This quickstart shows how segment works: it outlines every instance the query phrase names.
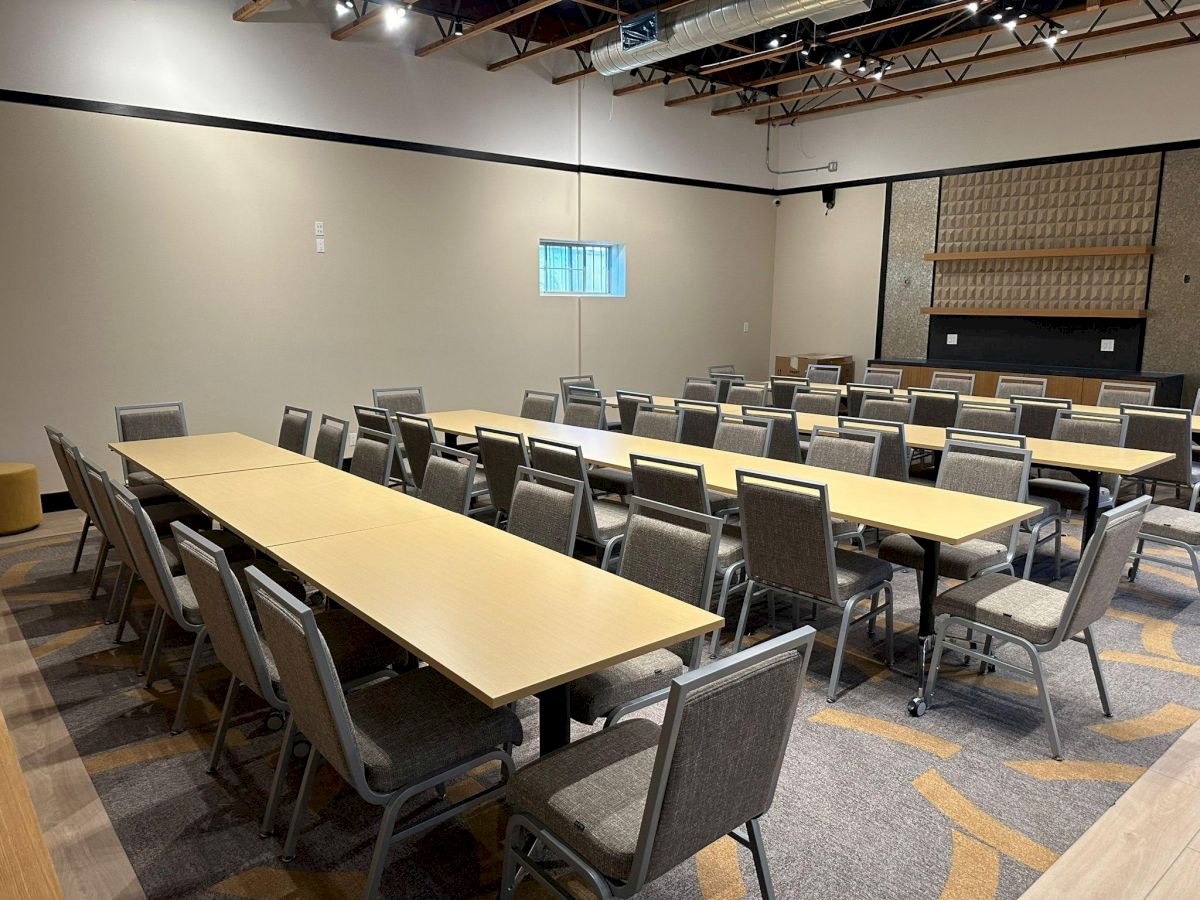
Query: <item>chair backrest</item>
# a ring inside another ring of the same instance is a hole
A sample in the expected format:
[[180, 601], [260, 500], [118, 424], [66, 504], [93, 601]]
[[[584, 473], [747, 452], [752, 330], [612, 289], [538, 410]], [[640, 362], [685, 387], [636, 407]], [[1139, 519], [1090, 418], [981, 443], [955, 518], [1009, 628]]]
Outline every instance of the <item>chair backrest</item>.
[[876, 432], [879, 436], [879, 446], [874, 475], [888, 480], [908, 481], [910, 474], [911, 455], [905, 438], [905, 423], [864, 418], [838, 417], [838, 427], [860, 433], [865, 431]]
[[[997, 442], [947, 440], [944, 446], [936, 484], [938, 488], [1023, 503], [1027, 495], [1031, 455], [1028, 449], [1004, 445]], [[1007, 545], [1010, 555], [1014, 552], [1020, 522], [979, 536], [983, 540]]]
[[[813, 629], [806, 626], [675, 678], [671, 686], [628, 884], [633, 891], [668, 871], [742, 824], [765, 814], [771, 806], [788, 745], [814, 639]], [[738, 747], [738, 765], [729, 765], [729, 747]]]
[[912, 424], [949, 428], [955, 424], [959, 403], [959, 392], [951, 390], [940, 390], [921, 388], [908, 388], [909, 395], [914, 398], [914, 407]]
[[783, 409], [792, 409], [792, 397], [796, 388], [809, 385], [808, 379], [803, 377], [783, 376], [771, 376], [770, 381], [770, 402], [773, 407]]
[[131, 556], [131, 563], [158, 605], [178, 624], [190, 631], [196, 631], [196, 626], [186, 622], [170, 571], [154, 526], [142, 507], [139, 499], [126, 486], [114, 482], [110, 479], [107, 484], [110, 502], [123, 533]]
[[970, 442], [974, 444], [995, 444], [1008, 447], [1024, 448], [1028, 445], [1026, 436], [1016, 433], [992, 432], [963, 428], [953, 427], [945, 430], [946, 439]]
[[864, 396], [858, 417], [875, 421], [885, 421], [903, 424], [912, 424], [915, 408], [915, 398], [908, 395], [894, 395], [890, 397], [881, 398], [870, 396]]
[[389, 484], [397, 443], [393, 434], [360, 427], [358, 431], [348, 472], [385, 486]]
[[1045, 397], [1047, 388], [1047, 379], [1043, 377], [1008, 375], [1002, 375], [998, 377], [995, 393], [995, 397], [1006, 399], [1016, 396], [1027, 397]]
[[1191, 412], [1185, 409], [1147, 406], [1126, 403], [1120, 406], [1121, 414], [1128, 416], [1128, 425], [1125, 446], [1130, 448], [1175, 453], [1174, 459], [1141, 471], [1136, 475], [1140, 479], [1161, 481], [1191, 487], [1193, 483]]
[[975, 378], [974, 373], [968, 373], [949, 371], [933, 371], [929, 387], [933, 390], [952, 390], [962, 394], [972, 394], [974, 390]]
[[653, 404], [653, 396], [649, 394], [619, 390], [615, 394], [617, 400], [618, 412], [622, 432], [632, 435], [639, 408], [643, 404]]
[[746, 382], [739, 384], [731, 384], [724, 402], [735, 405], [755, 405], [760, 406], [766, 403], [767, 397], [767, 384], [760, 382]]
[[808, 364], [806, 371], [806, 377], [811, 384], [840, 384], [842, 367], [838, 365]]
[[407, 457], [412, 480], [418, 489], [423, 487], [425, 470], [429, 459], [432, 446], [438, 441], [432, 422], [427, 416], [402, 413], [394, 413], [397, 434]]
[[868, 476], [876, 475], [882, 439], [880, 431], [817, 425], [811, 432], [809, 449], [805, 459], [806, 465]]
[[[578, 522], [578, 536], [595, 541], [598, 529], [587, 470], [581, 447], [551, 440], [530, 437], [528, 441], [531, 468], [580, 482], [584, 487]], [[565, 484], [559, 484], [560, 491], [569, 489]]]
[[681, 442], [688, 445], [712, 448], [721, 414], [721, 408], [716, 402], [706, 401], [676, 400], [674, 405], [681, 410], [683, 418]]
[[476, 434], [480, 459], [487, 474], [488, 492], [493, 506], [498, 510], [506, 513], [510, 510], [519, 467], [530, 465], [524, 435], [520, 433], [476, 426]]
[[347, 420], [323, 414], [321, 418], [314, 447], [313, 458], [319, 462], [341, 469], [345, 461], [350, 428]]
[[367, 785], [360, 751], [341, 685], [327, 645], [316, 621], [314, 611], [291, 596], [255, 566], [245, 570], [251, 596], [260, 618], [266, 642], [276, 663], [280, 682], [298, 729], [346, 781], [353, 785], [363, 797], [377, 797]]
[[766, 456], [771, 445], [774, 420], [770, 418], [733, 414], [721, 414], [713, 444], [713, 449], [759, 457]]
[[607, 428], [605, 403], [598, 390], [572, 386], [568, 388], [567, 401], [564, 409], [563, 424], [572, 426], [603, 430]]
[[863, 384], [887, 386], [895, 389], [900, 387], [903, 377], [903, 369], [888, 367], [874, 367], [868, 366], [865, 371], [862, 382]]
[[1072, 582], [1063, 615], [1054, 638], [1054, 643], [1060, 643], [1081, 632], [1104, 616], [1114, 595], [1151, 501], [1151, 496], [1144, 495], [1102, 514], [1096, 529], [1083, 551], [1076, 574]]
[[1118, 408], [1127, 404], [1147, 406], [1152, 405], [1154, 401], [1156, 386], [1153, 382], [1110, 382], [1106, 381], [1101, 383], [1098, 394], [1097, 406]]
[[223, 549], [182, 523], [175, 522], [172, 527], [184, 569], [218, 659], [232, 674], [276, 709], [286, 709], [287, 705], [277, 694], [271, 679], [262, 644], [248, 602]]
[[[117, 406], [115, 410], [118, 441], [131, 441], [186, 436], [188, 432], [183, 402], [179, 401]], [[132, 472], [145, 471], [141, 467], [122, 458], [123, 471], [126, 481]]]
[[1192, 410], [1194, 415], [1200, 415], [1200, 389], [1198, 389], [1194, 402]]
[[784, 461], [797, 463], [801, 461], [801, 453], [796, 412], [792, 410], [759, 406], [742, 406], [742, 414], [756, 418], [772, 420], [771, 437], [766, 456]]
[[422, 386], [411, 386], [395, 388], [373, 388], [372, 393], [372, 402], [375, 407], [385, 409], [390, 414], [400, 413], [423, 414], [427, 411]]
[[447, 510], [469, 514], [472, 501], [472, 490], [474, 483], [478, 458], [473, 454], [436, 443], [430, 446], [425, 466], [420, 497], [424, 500]]
[[877, 398], [886, 399], [894, 396], [894, 389], [890, 386], [861, 383], [849, 383], [846, 387], [846, 393], [847, 409], [850, 416], [861, 416], [861, 410], [864, 400], [869, 398], [873, 399]]
[[354, 405], [355, 416], [359, 429], [366, 429], [391, 435], [394, 443], [393, 458], [389, 479], [393, 475], [401, 482], [407, 485], [408, 479], [404, 466], [400, 439], [396, 421], [385, 408], [359, 405]]
[[519, 416], [540, 421], [551, 422], [556, 420], [559, 396], [550, 392], [531, 390], [525, 390]]
[[509, 533], [567, 555], [572, 554], [585, 494], [587, 490], [586, 482], [538, 470], [522, 465], [516, 470], [514, 487], [511, 497], [507, 527]]
[[595, 380], [593, 375], [573, 375], [571, 376], [564, 376], [559, 378], [560, 386], [560, 394], [565, 408], [568, 395], [568, 387], [577, 386], [595, 388]]
[[683, 424], [683, 412], [678, 407], [665, 405], [656, 405], [650, 402], [639, 404], [631, 433], [635, 436], [675, 442], [679, 442], [682, 434]]
[[840, 390], [833, 388], [823, 388], [814, 384], [807, 386], [797, 386], [794, 390], [791, 407], [794, 411], [808, 414], [836, 416], [840, 410], [841, 396]]
[[634, 454], [630, 454], [630, 462], [634, 495], [661, 504], [707, 515], [711, 514], [709, 498], [703, 465], [688, 462]]
[[284, 411], [277, 446], [306, 456], [313, 416], [312, 411], [288, 405], [284, 407]]
[[1067, 398], [1044, 398], [1021, 396], [1011, 396], [1009, 401], [1021, 409], [1021, 415], [1019, 427], [1021, 433], [1028, 437], [1048, 439], [1052, 436], [1057, 410], [1062, 409], [1071, 410], [1074, 402]]
[[707, 367], [710, 377], [722, 374], [733, 375], [737, 374], [735, 364], [719, 364]]
[[83, 485], [87, 491], [88, 514], [96, 516], [93, 520], [112, 545], [119, 560], [131, 566], [136, 570], [137, 566], [114, 507], [109, 487], [109, 477], [107, 472], [82, 455], [78, 448], [68, 443], [70, 456], [74, 465], [78, 467]]
[[741, 384], [745, 382], [744, 376], [739, 374], [725, 373], [718, 373], [710, 376], [711, 380], [715, 382], [717, 386], [717, 393], [716, 402], [721, 403], [727, 402], [728, 395], [730, 390], [733, 386]]
[[[91, 500], [84, 485], [78, 468], [73, 461], [68, 459], [68, 453], [64, 446], [65, 439], [62, 432], [50, 426], [44, 426], [55, 460], [71, 500], [74, 505], [95, 521], [89, 506]], [[103, 527], [97, 522], [103, 532]]]
[[[1118, 447], [1126, 446], [1129, 416], [1121, 414], [1098, 413], [1075, 410], [1070, 408], [1058, 408], [1055, 413], [1055, 419], [1051, 432], [1051, 439]], [[1100, 483], [1108, 489], [1115, 499], [1120, 487], [1121, 475], [1103, 474]]]
[[1003, 404], [972, 401], [961, 401], [955, 420], [955, 427], [979, 431], [1010, 434], [1018, 433], [1022, 408], [1012, 402]]
[[715, 403], [718, 399], [719, 389], [717, 382], [711, 379], [690, 377], [685, 380], [682, 392], [682, 399], [689, 400], [695, 400]]

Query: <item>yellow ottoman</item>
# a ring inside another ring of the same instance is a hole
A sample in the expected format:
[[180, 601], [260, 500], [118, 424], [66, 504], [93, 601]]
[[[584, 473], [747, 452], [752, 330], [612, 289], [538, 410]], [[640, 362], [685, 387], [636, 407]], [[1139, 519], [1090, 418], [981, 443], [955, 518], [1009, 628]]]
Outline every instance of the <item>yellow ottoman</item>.
[[0, 535], [14, 534], [36, 528], [42, 521], [41, 504], [36, 467], [26, 463], [0, 463]]

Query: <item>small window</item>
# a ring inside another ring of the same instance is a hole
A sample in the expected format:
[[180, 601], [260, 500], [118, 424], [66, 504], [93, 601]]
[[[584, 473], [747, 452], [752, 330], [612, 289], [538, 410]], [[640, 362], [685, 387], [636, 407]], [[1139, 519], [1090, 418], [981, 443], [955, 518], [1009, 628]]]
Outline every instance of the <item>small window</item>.
[[539, 244], [539, 271], [540, 293], [546, 295], [625, 297], [625, 248], [623, 244], [559, 241], [542, 239]]

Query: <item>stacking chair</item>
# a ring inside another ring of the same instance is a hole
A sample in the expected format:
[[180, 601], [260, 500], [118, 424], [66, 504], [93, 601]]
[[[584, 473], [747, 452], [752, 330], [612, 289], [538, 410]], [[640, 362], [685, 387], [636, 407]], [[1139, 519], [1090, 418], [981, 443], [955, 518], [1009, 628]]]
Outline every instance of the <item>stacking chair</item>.
[[908, 393], [914, 400], [912, 424], [939, 427], [951, 427], [955, 424], [960, 400], [960, 392], [953, 390], [947, 390], [927, 388], [909, 388]]
[[931, 376], [930, 389], [946, 391], [951, 390], [961, 394], [973, 395], [975, 380], [975, 374], [969, 373], [946, 371], [934, 371]]
[[[993, 444], [948, 440], [945, 445], [936, 483], [937, 488], [1024, 503], [1028, 491], [1030, 460], [1030, 450]], [[943, 544], [939, 557], [939, 576], [967, 580], [993, 572], [1006, 571], [1011, 575], [1020, 523], [1015, 523], [956, 545]], [[920, 545], [908, 534], [894, 534], [883, 539], [877, 552], [880, 559], [916, 570], [919, 591], [924, 552]]]
[[1148, 406], [1153, 405], [1156, 387], [1152, 382], [1106, 382], [1101, 383], [1098, 394], [1097, 406], [1118, 408], [1127, 404]]
[[735, 364], [718, 364], [709, 366], [708, 371], [710, 377], [714, 377], [718, 375], [737, 375]]
[[1016, 397], [1031, 397], [1040, 398], [1045, 397], [1047, 388], [1047, 379], [1043, 377], [1006, 375], [1000, 375], [998, 379], [995, 393], [995, 397], [1005, 399]]
[[789, 462], [800, 463], [801, 457], [797, 417], [795, 410], [758, 406], [742, 406], [743, 415], [772, 421], [771, 437], [766, 455], [771, 458]]
[[313, 416], [312, 411], [292, 406], [285, 406], [277, 446], [306, 456]]
[[865, 399], [891, 399], [894, 395], [894, 389], [889, 386], [867, 384], [863, 383], [849, 383], [846, 387], [846, 396], [847, 410], [850, 416], [856, 417], [861, 415], [861, 408]]
[[[1122, 571], [1149, 505], [1149, 497], [1141, 497], [1104, 513], [1083, 552], [1079, 566], [1068, 591], [1001, 574], [989, 574], [947, 590], [935, 599], [934, 612], [939, 618], [925, 699], [932, 703], [942, 651], [948, 645], [966, 657], [981, 660], [981, 673], [989, 665], [1034, 678], [1049, 734], [1052, 757], [1062, 760], [1062, 750], [1043, 672], [1042, 656], [1070, 640], [1086, 645], [1105, 717], [1111, 717], [1112, 713], [1092, 626], [1104, 616], [1114, 595]], [[1031, 663], [1028, 670], [993, 654], [995, 645], [1009, 642], [1025, 651]], [[982, 652], [974, 643], [949, 639], [948, 630], [959, 625], [988, 637]]]
[[396, 388], [373, 388], [372, 393], [372, 402], [374, 407], [385, 409], [389, 414], [404, 413], [421, 415], [427, 411], [422, 386], [411, 386]]
[[683, 412], [679, 407], [655, 404], [648, 402], [639, 405], [631, 432], [633, 436], [668, 441], [677, 443], [681, 440], [684, 418]]
[[791, 406], [793, 411], [809, 414], [835, 416], [839, 413], [841, 398], [840, 390], [834, 388], [822, 387], [817, 384], [806, 386], [797, 386], [794, 391]]
[[[84, 547], [93, 524], [93, 520], [89, 512], [89, 501], [73, 467], [68, 463], [63, 445], [63, 437], [62, 432], [50, 426], [44, 426], [52, 451], [71, 500], [75, 507], [84, 512], [85, 516], [71, 570], [73, 574], [78, 571]], [[102, 558], [98, 557], [96, 568], [93, 578], [92, 594], [93, 598], [104, 564]], [[102, 556], [107, 550], [106, 540], [101, 531], [102, 546], [101, 551]], [[99, 532], [99, 522], [96, 526]]]
[[953, 427], [978, 431], [1006, 434], [1018, 434], [1019, 430], [1022, 407], [1012, 403], [1001, 404], [965, 400], [960, 403]]
[[[1137, 549], [1132, 555], [1132, 565], [1128, 574], [1131, 582], [1136, 579], [1142, 558], [1161, 565], [1190, 570], [1200, 591], [1200, 514], [1197, 510], [1197, 503], [1200, 498], [1200, 482], [1193, 489], [1187, 509], [1157, 505], [1149, 507], [1138, 535]], [[1153, 555], [1144, 552], [1146, 543], [1179, 549], [1186, 553], [1189, 560], [1184, 562], [1174, 557]]]
[[1192, 443], [1191, 412], [1185, 409], [1122, 404], [1120, 408], [1122, 414], [1129, 418], [1125, 446], [1136, 449], [1174, 453], [1174, 459], [1139, 472], [1136, 477], [1140, 484], [1150, 481], [1150, 493], [1153, 497], [1159, 483], [1175, 485], [1177, 498], [1182, 487], [1191, 492], [1197, 482], [1192, 459]]
[[715, 382], [717, 386], [717, 396], [715, 399], [717, 403], [734, 402], [727, 399], [730, 389], [745, 382], [744, 376], [737, 374], [718, 373], [714, 375], [710, 375], [711, 380]]
[[806, 370], [806, 377], [811, 384], [839, 384], [841, 379], [841, 365], [832, 365], [810, 364]]
[[[842, 614], [827, 694], [828, 701], [835, 703], [848, 630], [853, 625], [867, 619], [872, 635], [875, 621], [881, 611], [885, 617], [886, 665], [893, 665], [893, 611], [892, 568], [877, 558], [836, 547], [825, 484], [745, 471], [737, 471], [739, 501], [742, 507], [747, 586], [734, 641], [735, 652], [739, 652], [756, 590], [785, 593], [795, 599], [821, 604]], [[869, 600], [869, 611], [855, 617], [858, 605]]]
[[567, 401], [564, 410], [563, 424], [580, 427], [603, 430], [607, 429], [605, 402], [599, 391], [594, 389], [571, 387], [568, 391]]
[[[629, 505], [629, 516], [618, 571], [620, 576], [705, 610], [709, 607], [715, 574], [722, 526], [720, 519], [634, 496]], [[589, 726], [604, 717], [606, 728], [627, 714], [665, 700], [672, 679], [683, 673], [685, 664], [694, 669], [700, 664], [702, 637], [639, 656], [576, 679], [570, 686], [570, 717]]]
[[715, 403], [718, 402], [719, 387], [715, 380], [703, 378], [688, 377], [685, 381], [682, 392], [682, 399], [689, 400], [695, 400]]
[[628, 434], [632, 434], [639, 407], [643, 404], [653, 404], [653, 395], [642, 393], [618, 390], [616, 394], [619, 418], [622, 432]]
[[323, 414], [321, 418], [314, 447], [313, 458], [320, 462], [338, 469], [343, 467], [346, 456], [349, 434], [349, 424], [347, 420]]
[[[265, 837], [274, 831], [274, 819], [295, 745], [301, 738], [290, 715], [289, 705], [282, 693], [276, 663], [260, 634], [238, 577], [224, 550], [197, 532], [178, 522], [171, 526], [183, 566], [217, 659], [231, 675], [209, 758], [208, 773], [216, 773], [240, 687], [245, 687], [264, 701], [282, 723], [288, 721], [259, 834]], [[395, 643], [348, 610], [336, 609], [315, 614], [315, 618], [328, 644], [332, 660], [347, 687], [397, 675], [390, 667], [406, 655]]]
[[1027, 437], [1047, 439], [1051, 438], [1058, 409], [1072, 410], [1073, 400], [1066, 398], [1042, 398], [1019, 396], [1012, 396], [1009, 401], [1021, 409], [1019, 431]]
[[354, 448], [349, 469], [350, 473], [384, 486], [390, 485], [393, 458], [396, 454], [396, 439], [393, 434], [360, 427]]
[[404, 464], [403, 449], [396, 422], [392, 415], [385, 408], [354, 405], [354, 412], [359, 429], [367, 429], [375, 432], [389, 434], [393, 440], [393, 462], [389, 470], [389, 478], [384, 484], [389, 486], [396, 485], [407, 493], [412, 486]]
[[533, 419], [539, 421], [552, 422], [556, 420], [559, 396], [549, 392], [526, 390], [523, 396], [519, 417]]
[[878, 477], [896, 481], [909, 481], [911, 454], [908, 448], [905, 435], [905, 423], [861, 417], [857, 418], [843, 416], [838, 418], [838, 428], [858, 433], [866, 431], [874, 432], [879, 435], [878, 454], [873, 474]]
[[[118, 441], [131, 441], [186, 436], [188, 431], [183, 402], [165, 402], [160, 403], [129, 405], [115, 407]], [[126, 484], [159, 484], [159, 479], [123, 457], [122, 466]]]
[[426, 416], [400, 412], [392, 414], [396, 425], [396, 432], [408, 463], [411, 480], [418, 493], [422, 490], [425, 470], [430, 456], [432, 446], [437, 443], [437, 436], [431, 420]]
[[[1086, 412], [1072, 409], [1058, 409], [1051, 435], [1054, 440], [1069, 441], [1115, 447], [1125, 447], [1129, 416]], [[1029, 488], [1030, 494], [1038, 498], [1047, 498], [1057, 501], [1063, 510], [1082, 512], [1087, 509], [1089, 488], [1068, 472], [1053, 472], [1046, 476], [1031, 478]], [[1121, 475], [1105, 474], [1101, 478], [1097, 508], [1103, 510], [1112, 507], [1121, 485]]]
[[440, 444], [433, 444], [430, 448], [425, 467], [420, 495], [421, 499], [448, 510], [466, 515], [473, 515], [472, 506], [477, 497], [474, 491], [478, 458], [473, 454]]
[[773, 407], [783, 409], [792, 409], [792, 397], [796, 388], [809, 385], [808, 379], [803, 377], [781, 376], [772, 376], [769, 382], [770, 388], [769, 392], [770, 402]]
[[[427, 665], [346, 694], [313, 610], [296, 601], [255, 567], [247, 571], [252, 593], [284, 692], [289, 700], [294, 727], [310, 739], [312, 747], [296, 801], [282, 857], [286, 863], [294, 860], [300, 827], [318, 768], [326, 759], [365, 801], [385, 808], [367, 876], [364, 897], [376, 898], [389, 848], [482, 804], [503, 797], [515, 767], [507, 747], [522, 742], [521, 722], [509, 708], [490, 710]], [[396, 832], [395, 823], [401, 808], [415, 795], [437, 788], [493, 761], [499, 761], [503, 780]]]
[[865, 371], [862, 383], [870, 385], [880, 385], [896, 389], [900, 387], [903, 377], [903, 370], [899, 368], [885, 367], [876, 367], [868, 366]]
[[[883, 438], [882, 432], [872, 429], [858, 429], [816, 425], [812, 432], [810, 446], [805, 460], [805, 465], [867, 476], [876, 476]], [[865, 550], [865, 525], [841, 520], [832, 520], [833, 533], [837, 542], [850, 541]]]
[[[601, 498], [593, 498], [591, 489], [585, 491], [578, 520], [577, 539], [596, 547], [599, 566], [607, 570], [614, 556], [618, 554], [627, 518], [627, 510], [621, 503]], [[547, 472], [588, 485], [589, 475], [580, 446], [531, 437], [528, 442], [532, 468]]]
[[573, 551], [586, 485], [579, 480], [533, 469], [524, 464], [516, 470], [508, 517], [508, 533], [569, 556]]
[[559, 378], [560, 386], [560, 393], [565, 410], [565, 408], [568, 398], [569, 388], [579, 386], [577, 387], [595, 388], [595, 380], [593, 375], [575, 375], [573, 376], [564, 376]]
[[912, 423], [915, 407], [915, 400], [912, 396], [904, 395], [894, 395], [890, 397], [882, 397], [864, 396], [858, 417], [875, 421], [887, 421], [906, 425]]
[[768, 388], [765, 382], [745, 382], [740, 384], [731, 384], [724, 402], [737, 406], [748, 405], [760, 406], [766, 403]]
[[[629, 897], [726, 834], [751, 850], [762, 897], [775, 897], [759, 820], [770, 808], [788, 744], [813, 641], [813, 630], [807, 627], [676, 678], [671, 685], [662, 727], [639, 717], [599, 731], [521, 769], [511, 783], [509, 799], [514, 811], [508, 823], [500, 899], [511, 900], [520, 874], [526, 871], [556, 896], [568, 897], [532, 850], [538, 847], [567, 863], [599, 898]], [[730, 765], [731, 748], [736, 748], [737, 765]]]
[[520, 433], [476, 426], [476, 436], [480, 459], [486, 472], [490, 501], [496, 511], [495, 524], [499, 525], [503, 518], [509, 515], [518, 469], [529, 464], [524, 435]]
[[[732, 414], [721, 414], [712, 449], [759, 457], [767, 457], [772, 441], [774, 419]], [[718, 491], [710, 491], [709, 498], [710, 510], [728, 519], [736, 513], [736, 496]]]
[[681, 442], [689, 445], [712, 448], [721, 414], [721, 406], [714, 401], [684, 400], [676, 400], [674, 405], [681, 410], [683, 421], [681, 436]]

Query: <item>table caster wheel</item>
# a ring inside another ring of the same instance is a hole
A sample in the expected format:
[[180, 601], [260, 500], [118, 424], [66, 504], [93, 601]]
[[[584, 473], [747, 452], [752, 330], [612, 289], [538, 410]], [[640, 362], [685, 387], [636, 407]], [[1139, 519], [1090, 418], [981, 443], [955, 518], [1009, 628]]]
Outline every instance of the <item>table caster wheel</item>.
[[910, 716], [915, 717], [920, 717], [924, 715], [927, 708], [925, 700], [917, 696], [909, 701], [907, 709]]
[[286, 722], [285, 718], [279, 711], [273, 711], [267, 715], [264, 725], [270, 732], [275, 732], [281, 730], [284, 726]]
[[299, 759], [304, 759], [308, 757], [311, 751], [311, 745], [308, 740], [301, 738], [293, 742], [292, 753], [293, 757]]

